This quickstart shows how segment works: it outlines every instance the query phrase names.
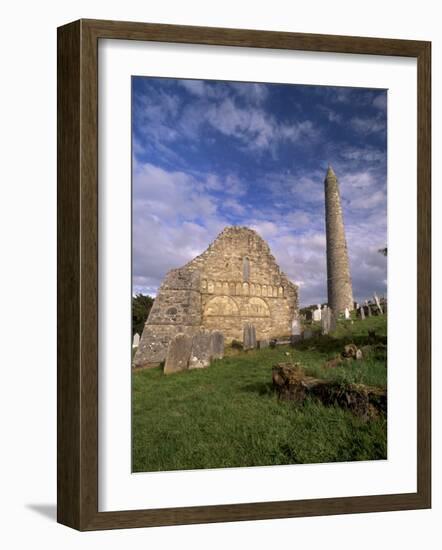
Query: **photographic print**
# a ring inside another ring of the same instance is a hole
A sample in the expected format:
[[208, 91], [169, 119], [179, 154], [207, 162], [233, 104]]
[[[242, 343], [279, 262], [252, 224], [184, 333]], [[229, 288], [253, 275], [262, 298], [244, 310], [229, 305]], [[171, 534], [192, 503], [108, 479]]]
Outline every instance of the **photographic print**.
[[215, 81], [133, 76], [132, 85], [132, 471], [143, 472], [377, 460], [387, 459], [387, 89], [377, 89], [269, 83]]

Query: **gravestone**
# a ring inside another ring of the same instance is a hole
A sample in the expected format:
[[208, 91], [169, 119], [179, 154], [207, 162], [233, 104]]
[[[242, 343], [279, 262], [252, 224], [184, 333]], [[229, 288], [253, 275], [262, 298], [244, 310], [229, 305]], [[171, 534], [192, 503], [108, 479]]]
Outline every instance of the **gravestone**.
[[298, 318], [294, 318], [292, 321], [292, 328], [290, 342], [292, 344], [302, 340], [302, 328], [301, 323]]
[[264, 340], [259, 340], [257, 344], [258, 344], [258, 349], [263, 349], [268, 348], [270, 343], [268, 339], [262, 339]]
[[248, 323], [247, 322], [244, 326], [243, 333], [243, 348], [244, 350], [255, 349], [256, 347], [256, 331], [254, 325], [252, 325]]
[[367, 312], [367, 316], [370, 317], [372, 316], [371, 308], [369, 303], [367, 299], [365, 303], [366, 304]]
[[224, 356], [224, 337], [223, 332], [214, 330], [216, 331], [212, 331], [210, 339], [211, 349], [211, 354], [213, 359], [222, 359]]
[[140, 336], [138, 333], [135, 333], [133, 337], [133, 342], [132, 346], [133, 348], [137, 348], [139, 344]]
[[303, 336], [304, 340], [307, 340], [312, 338], [313, 336], [313, 331], [308, 329], [304, 331]]
[[344, 316], [346, 320], [349, 320], [350, 318], [350, 313], [348, 308], [345, 308], [344, 312]]
[[302, 332], [301, 325], [300, 321], [296, 318], [292, 320], [292, 327], [291, 334], [295, 336], [300, 335], [301, 335]]
[[376, 293], [374, 293], [374, 298], [377, 308], [378, 308], [378, 312], [382, 315], [383, 315], [383, 310], [378, 297]]
[[320, 322], [321, 320], [321, 316], [322, 312], [321, 311], [321, 307], [319, 303], [317, 306], [317, 309], [313, 311], [313, 321]]
[[322, 314], [321, 331], [324, 336], [332, 332], [336, 329], [336, 319], [331, 308], [324, 307]]
[[323, 335], [327, 335], [330, 331], [330, 311], [328, 307], [326, 306], [325, 305], [322, 311], [321, 326], [321, 332]]
[[362, 304], [359, 308], [359, 311], [361, 320], [365, 320], [365, 314], [364, 307]]
[[192, 348], [192, 338], [185, 334], [179, 333], [174, 337], [173, 337], [169, 344], [166, 357], [164, 369], [164, 374], [170, 374], [188, 369], [190, 356]]
[[212, 348], [211, 345], [211, 335], [210, 331], [201, 330], [193, 336], [192, 341], [192, 345], [189, 362], [189, 369], [205, 368], [210, 365]]

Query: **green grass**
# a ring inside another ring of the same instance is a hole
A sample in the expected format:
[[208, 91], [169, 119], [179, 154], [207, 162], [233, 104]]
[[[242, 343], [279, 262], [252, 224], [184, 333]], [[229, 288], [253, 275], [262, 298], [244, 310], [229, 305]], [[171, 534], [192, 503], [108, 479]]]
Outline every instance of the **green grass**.
[[362, 361], [332, 369], [321, 367], [326, 360], [335, 356], [350, 342], [362, 345], [367, 342], [367, 330], [376, 330], [376, 337], [383, 341], [386, 334], [386, 319], [374, 317], [362, 322], [340, 323], [333, 337], [315, 338], [302, 343], [295, 349], [286, 346], [249, 352], [231, 352], [222, 360], [216, 361], [207, 369], [190, 371], [168, 376], [163, 376], [161, 368], [133, 371], [133, 471], [157, 471], [343, 461], [385, 459], [387, 451], [387, 424], [384, 418], [365, 422], [338, 407], [326, 407], [310, 400], [301, 406], [277, 400], [271, 385], [271, 368], [276, 362], [292, 361], [301, 362], [308, 374], [338, 380], [343, 383], [355, 382], [386, 387], [387, 375], [385, 351], [381, 345]]

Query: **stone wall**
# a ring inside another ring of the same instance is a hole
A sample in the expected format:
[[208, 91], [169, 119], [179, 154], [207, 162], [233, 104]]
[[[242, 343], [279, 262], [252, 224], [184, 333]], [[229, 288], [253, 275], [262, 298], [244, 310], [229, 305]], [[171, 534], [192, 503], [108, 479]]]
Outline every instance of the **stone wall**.
[[173, 336], [179, 332], [193, 334], [200, 328], [222, 331], [227, 342], [233, 339], [242, 340], [244, 325], [248, 323], [255, 325], [257, 340], [290, 335], [293, 318], [298, 318], [298, 289], [279, 268], [266, 242], [253, 230], [242, 227], [226, 227], [206, 251], [181, 268], [170, 272], [161, 286], [145, 326], [134, 361], [135, 366], [155, 365], [164, 360], [168, 343]]

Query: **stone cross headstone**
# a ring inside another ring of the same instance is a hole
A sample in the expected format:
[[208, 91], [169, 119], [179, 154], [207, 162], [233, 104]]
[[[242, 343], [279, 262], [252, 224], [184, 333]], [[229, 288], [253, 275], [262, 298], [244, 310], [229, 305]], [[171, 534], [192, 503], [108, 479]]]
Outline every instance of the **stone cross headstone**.
[[224, 336], [222, 332], [214, 330], [216, 331], [212, 331], [210, 340], [211, 346], [211, 353], [213, 359], [222, 359], [224, 356]]
[[132, 346], [133, 348], [137, 348], [139, 346], [140, 336], [138, 333], [135, 333], [133, 337], [133, 342]]
[[192, 345], [189, 362], [189, 369], [205, 368], [210, 365], [211, 357], [211, 335], [210, 331], [202, 330], [193, 336]]
[[243, 332], [243, 348], [244, 350], [255, 349], [256, 347], [256, 331], [254, 326], [248, 323], [244, 325]]
[[378, 297], [376, 293], [374, 293], [374, 299], [377, 307], [380, 314], [383, 315], [383, 310]]
[[321, 311], [321, 307], [319, 303], [316, 310], [314, 310], [313, 315], [313, 321], [321, 322], [321, 316], [322, 312]]
[[170, 374], [188, 369], [190, 356], [192, 348], [192, 337], [179, 332], [170, 342], [168, 347], [164, 369], [164, 374]]
[[365, 320], [365, 314], [364, 307], [362, 304], [359, 308], [359, 311], [361, 320]]

